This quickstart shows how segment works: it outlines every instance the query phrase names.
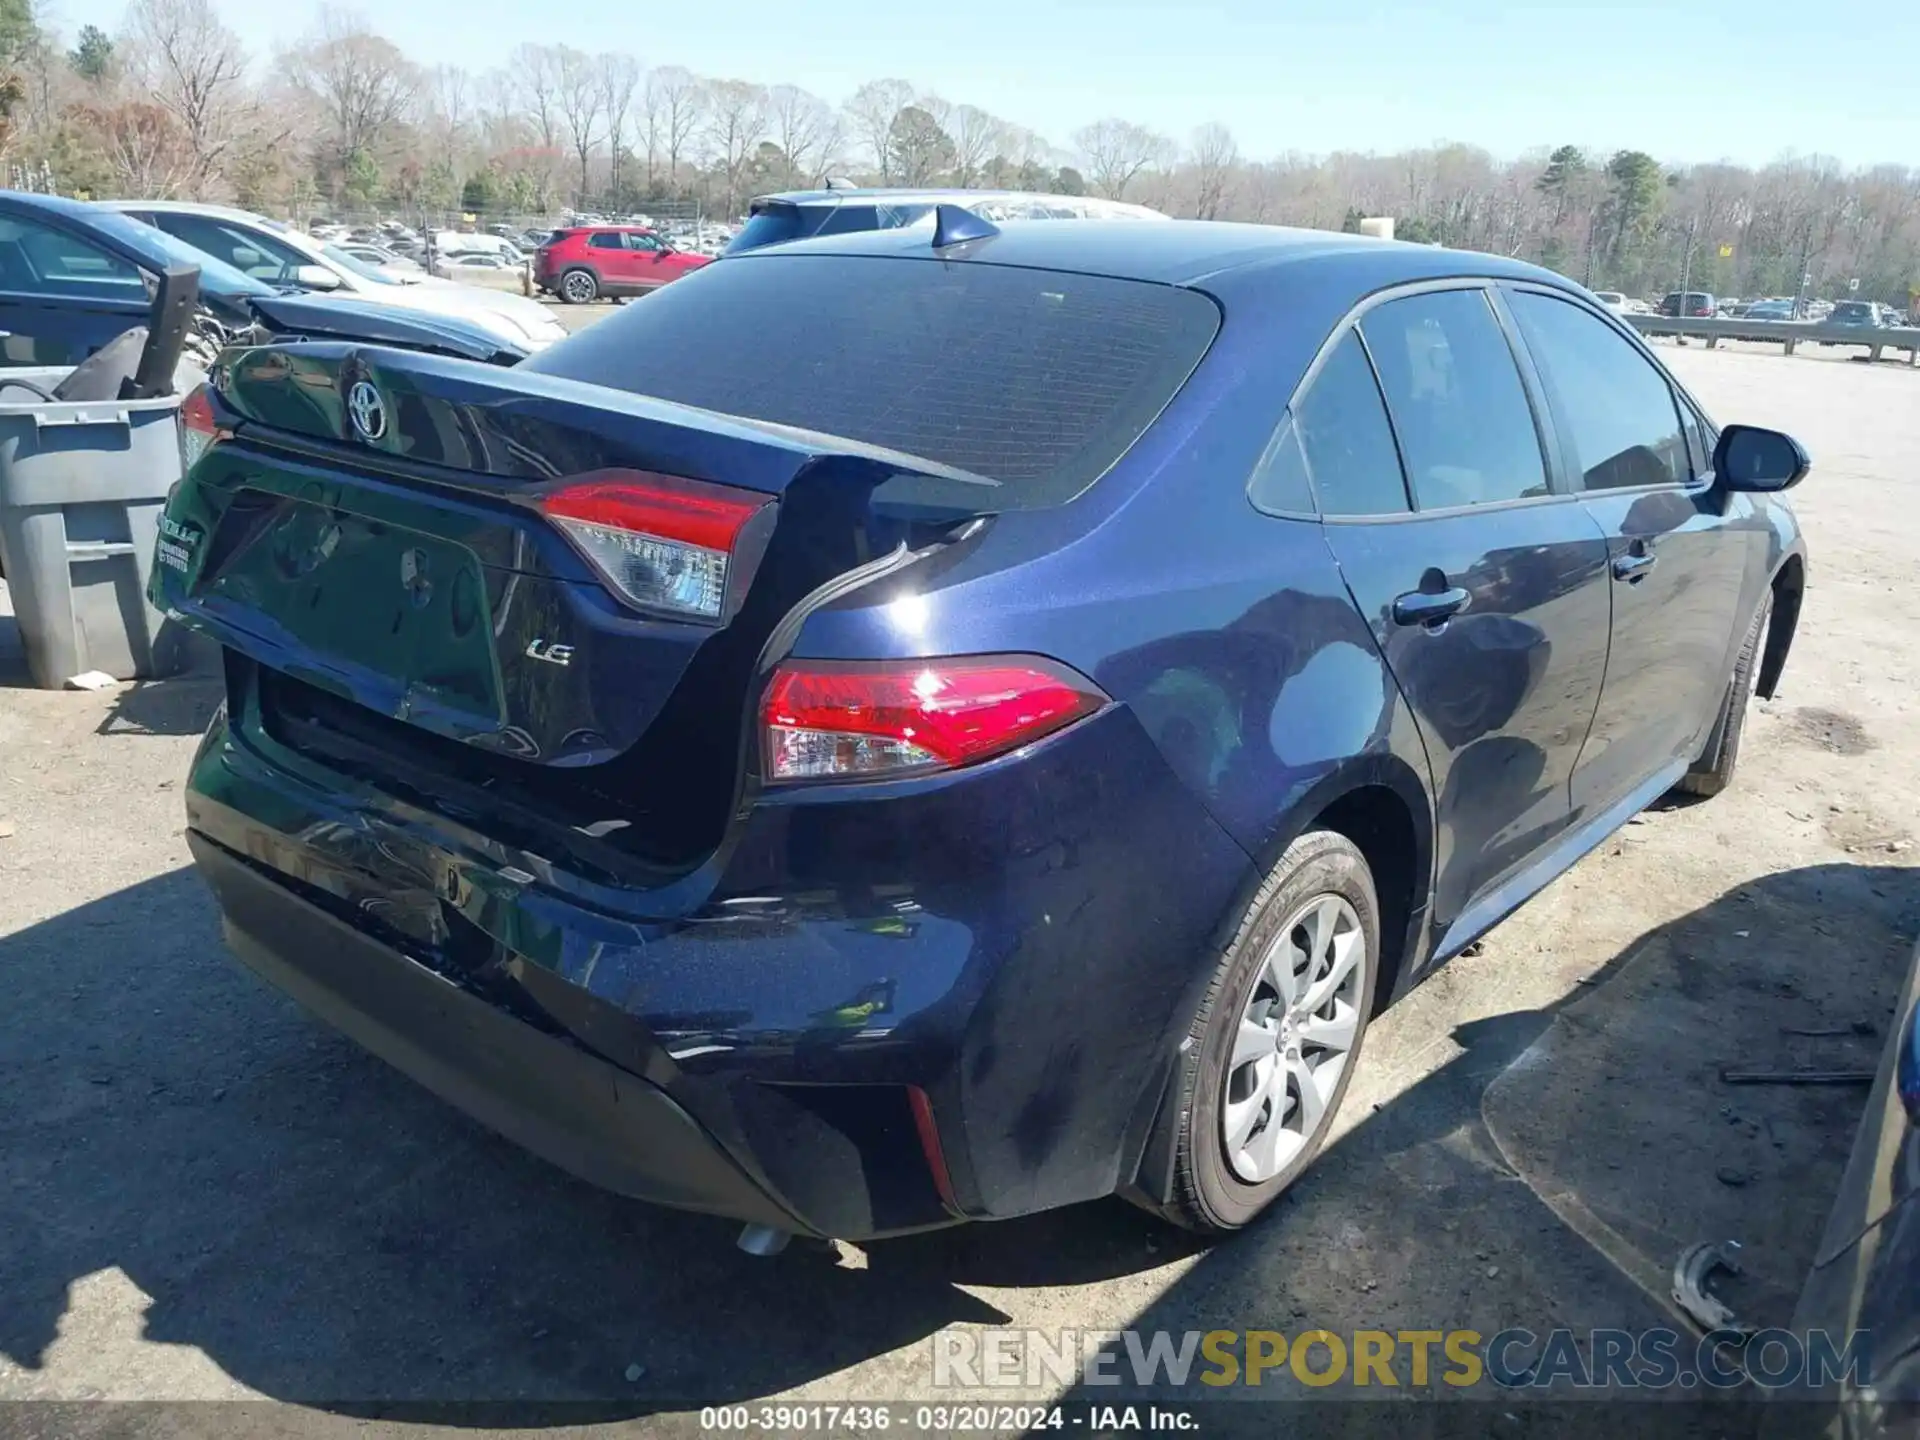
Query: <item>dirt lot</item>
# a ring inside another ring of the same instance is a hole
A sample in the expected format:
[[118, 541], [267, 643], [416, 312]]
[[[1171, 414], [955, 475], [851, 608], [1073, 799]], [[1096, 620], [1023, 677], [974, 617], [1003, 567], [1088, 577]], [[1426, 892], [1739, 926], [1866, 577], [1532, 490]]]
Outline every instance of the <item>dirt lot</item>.
[[[1913, 831], [1920, 815], [1920, 735], [1911, 720], [1920, 641], [1893, 601], [1911, 590], [1920, 541], [1920, 371], [1693, 348], [1671, 351], [1674, 366], [1718, 416], [1778, 422], [1802, 435], [1817, 467], [1796, 498], [1814, 550], [1813, 587], [1783, 695], [1753, 717], [1739, 785], [1715, 802], [1649, 812], [1376, 1026], [1336, 1143], [1267, 1224], [1207, 1254], [1120, 1204], [874, 1246], [864, 1254], [754, 1261], [734, 1251], [730, 1226], [626, 1203], [573, 1182], [469, 1124], [230, 964], [182, 845], [178, 781], [217, 692], [195, 680], [76, 695], [12, 688], [0, 689], [0, 1381], [0, 1399], [269, 1399], [250, 1429], [330, 1432], [402, 1400], [593, 1399], [633, 1417], [761, 1396], [905, 1398], [929, 1393], [931, 1334], [949, 1325], [1276, 1329], [1642, 1326], [1670, 1322], [1663, 1277], [1679, 1249], [1698, 1238], [1740, 1238], [1753, 1264], [1729, 1298], [1758, 1321], [1785, 1323], [1863, 1103], [1858, 1090], [1727, 1088], [1717, 1074], [1727, 1062], [1871, 1064], [1920, 920]], [[41, 1433], [92, 1430], [102, 1411], [13, 1411]], [[148, 1410], [138, 1427], [173, 1434], [178, 1415]], [[1848, 1031], [1815, 1039], [1782, 1027]]]

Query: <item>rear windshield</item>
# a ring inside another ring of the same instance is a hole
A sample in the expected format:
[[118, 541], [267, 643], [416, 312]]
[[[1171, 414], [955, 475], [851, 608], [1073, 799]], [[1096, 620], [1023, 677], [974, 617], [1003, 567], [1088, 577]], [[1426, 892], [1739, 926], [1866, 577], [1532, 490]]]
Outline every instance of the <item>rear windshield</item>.
[[1199, 292], [1137, 281], [963, 262], [785, 253], [723, 260], [693, 273], [522, 363], [523, 368], [731, 414], [820, 431], [902, 451], [999, 480], [996, 509], [1060, 504], [1093, 482], [1139, 438], [1197, 365], [1220, 325], [1216, 304]]
[[1867, 304], [1860, 302], [1841, 302], [1835, 306], [1832, 316], [1836, 320], [1866, 319], [1871, 318], [1873, 312]]
[[809, 224], [817, 223], [817, 216], [809, 220], [796, 205], [783, 204], [768, 206], [754, 213], [722, 253], [731, 255], [803, 237], [807, 232]]

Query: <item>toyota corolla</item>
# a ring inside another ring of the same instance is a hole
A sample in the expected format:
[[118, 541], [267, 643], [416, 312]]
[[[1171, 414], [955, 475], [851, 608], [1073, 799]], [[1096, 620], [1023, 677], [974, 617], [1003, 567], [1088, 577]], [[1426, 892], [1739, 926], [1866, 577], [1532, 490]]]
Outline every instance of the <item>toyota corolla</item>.
[[1667, 790], [1712, 795], [1733, 777], [1750, 693], [1778, 682], [1805, 593], [1805, 549], [1781, 492], [1808, 469], [1792, 439], [1759, 426], [1717, 426], [1630, 330], [1561, 276], [1497, 257], [1260, 226], [992, 223], [943, 207], [932, 226], [775, 246], [705, 268], [511, 370], [371, 347], [320, 343], [229, 351], [187, 416], [198, 461], [168, 505], [153, 600], [224, 647], [227, 700], [191, 765], [187, 837], [240, 959], [381, 1056], [524, 1146], [621, 1193], [745, 1221], [764, 1247], [787, 1233], [858, 1239], [1121, 1194], [1202, 1232], [1244, 1226], [1306, 1169], [1352, 1080], [1369, 1020]]

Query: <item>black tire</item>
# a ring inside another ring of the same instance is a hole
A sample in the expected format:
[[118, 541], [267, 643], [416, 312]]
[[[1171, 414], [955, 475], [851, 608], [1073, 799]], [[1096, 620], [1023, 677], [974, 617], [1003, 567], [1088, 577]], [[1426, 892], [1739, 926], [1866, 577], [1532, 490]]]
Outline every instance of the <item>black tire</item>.
[[557, 288], [562, 304], [585, 304], [599, 297], [600, 290], [598, 279], [590, 269], [575, 268], [562, 273]]
[[1679, 792], [1699, 797], [1712, 797], [1722, 792], [1732, 781], [1739, 756], [1750, 698], [1753, 692], [1772, 607], [1770, 592], [1760, 607], [1742, 643], [1721, 708], [1700, 757], [1675, 787]]
[[[1221, 957], [1191, 1027], [1180, 1077], [1173, 1196], [1163, 1213], [1176, 1224], [1203, 1234], [1224, 1234], [1243, 1228], [1268, 1207], [1309, 1165], [1325, 1139], [1357, 1065], [1367, 1022], [1373, 1010], [1381, 956], [1378, 900], [1366, 859], [1345, 836], [1327, 830], [1303, 834], [1283, 854], [1247, 907], [1231, 943]], [[1364, 973], [1357, 1001], [1357, 1028], [1343, 1070], [1315, 1132], [1289, 1163], [1262, 1182], [1250, 1183], [1234, 1172], [1222, 1128], [1232, 1048], [1242, 1015], [1255, 992], [1268, 952], [1286, 923], [1323, 894], [1343, 898], [1356, 915], [1365, 947]]]

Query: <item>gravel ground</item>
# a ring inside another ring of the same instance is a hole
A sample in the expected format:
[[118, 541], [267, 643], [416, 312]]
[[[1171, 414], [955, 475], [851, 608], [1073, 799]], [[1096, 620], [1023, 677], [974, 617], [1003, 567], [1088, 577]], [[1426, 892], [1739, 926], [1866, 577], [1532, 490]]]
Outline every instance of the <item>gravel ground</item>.
[[[1871, 1064], [1920, 921], [1912, 832], [1920, 809], [1920, 735], [1910, 721], [1920, 639], [1885, 619], [1889, 594], [1910, 588], [1920, 533], [1913, 455], [1920, 454], [1920, 374], [1903, 367], [1674, 347], [1670, 361], [1718, 417], [1780, 423], [1805, 439], [1817, 469], [1795, 497], [1813, 546], [1813, 584], [1783, 694], [1753, 715], [1738, 784], [1717, 801], [1648, 812], [1378, 1023], [1335, 1144], [1267, 1224], [1207, 1254], [1117, 1202], [821, 1256], [742, 1257], [725, 1223], [651, 1209], [592, 1191], [491, 1137], [317, 1024], [227, 960], [182, 844], [178, 781], [218, 692], [193, 680], [74, 695], [27, 690], [1, 623], [0, 868], [0, 1399], [253, 1400], [246, 1428], [275, 1434], [345, 1430], [408, 1400], [595, 1400], [615, 1416], [663, 1416], [719, 1400], [905, 1398], [931, 1393], [930, 1337], [946, 1326], [1401, 1329], [1671, 1324], [1663, 1277], [1681, 1247], [1701, 1238], [1743, 1240], [1752, 1263], [1728, 1298], [1759, 1322], [1786, 1323], [1859, 1116], [1860, 1091], [1726, 1088], [1717, 1073], [1727, 1062]], [[193, 1429], [178, 1411], [29, 1408], [0, 1412], [0, 1427], [50, 1434]]]

